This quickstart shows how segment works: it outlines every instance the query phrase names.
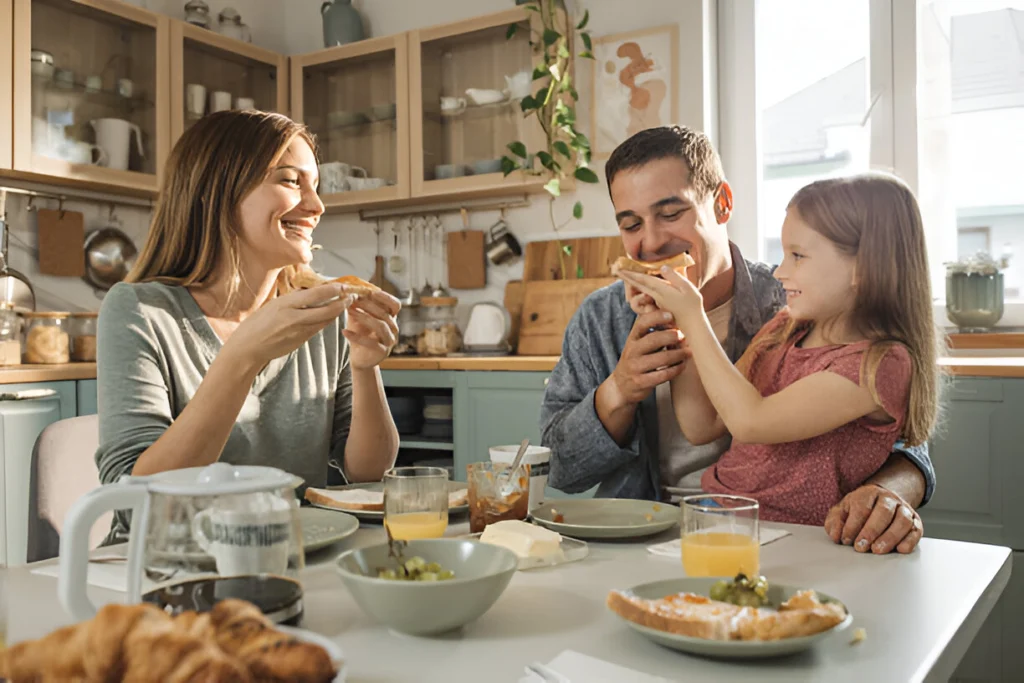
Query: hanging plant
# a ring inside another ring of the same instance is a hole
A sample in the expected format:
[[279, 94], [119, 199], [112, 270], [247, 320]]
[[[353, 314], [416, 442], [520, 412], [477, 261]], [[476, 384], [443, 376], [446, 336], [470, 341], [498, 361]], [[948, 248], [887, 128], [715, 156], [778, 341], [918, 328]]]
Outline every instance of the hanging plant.
[[[580, 182], [598, 183], [598, 176], [589, 166], [591, 155], [590, 140], [576, 128], [576, 105], [580, 96], [573, 82], [575, 58], [593, 59], [591, 34], [586, 30], [589, 19], [589, 10], [574, 26], [567, 10], [554, 0], [528, 0], [524, 7], [540, 15], [540, 29], [531, 31], [530, 45], [540, 57], [533, 71], [533, 81], [540, 86], [536, 93], [523, 98], [520, 105], [525, 119], [535, 115], [544, 134], [545, 145], [543, 149], [530, 150], [521, 140], [507, 144], [508, 154], [502, 157], [502, 170], [505, 176], [517, 171], [536, 176], [548, 176], [550, 180], [543, 186], [548, 194], [550, 221], [555, 234], [573, 220], [582, 218], [584, 210], [582, 202], [576, 201], [572, 209], [572, 217], [559, 224], [555, 214], [555, 201], [561, 194], [563, 182], [571, 177]], [[561, 278], [566, 279], [565, 255], [571, 254], [571, 247], [562, 245], [558, 238]], [[520, 29], [519, 24], [510, 24], [505, 37], [510, 40]], [[577, 37], [586, 48], [574, 56], [573, 45]], [[577, 266], [576, 277], [583, 277], [582, 268]]]

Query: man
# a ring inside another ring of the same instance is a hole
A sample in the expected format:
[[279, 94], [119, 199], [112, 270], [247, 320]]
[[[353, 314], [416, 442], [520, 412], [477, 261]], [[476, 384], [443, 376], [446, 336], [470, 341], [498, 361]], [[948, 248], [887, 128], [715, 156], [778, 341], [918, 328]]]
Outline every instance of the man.
[[[668, 381], [681, 373], [686, 355], [670, 315], [655, 308], [649, 299], [618, 282], [587, 297], [566, 329], [562, 356], [548, 381], [541, 413], [542, 443], [552, 449], [549, 485], [568, 493], [581, 492], [598, 485], [597, 496], [660, 499], [665, 486], [686, 492], [699, 492], [701, 473], [729, 447], [730, 436], [703, 446], [693, 446], [684, 439], [673, 414]], [[609, 190], [626, 252], [633, 258], [653, 262], [688, 250], [695, 263], [686, 274], [701, 290], [708, 317], [727, 354], [735, 363], [760, 328], [785, 304], [784, 294], [769, 265], [746, 261], [728, 238], [727, 224], [733, 208], [732, 193], [722, 171], [720, 159], [705, 134], [678, 126], [643, 130], [620, 145], [605, 163]], [[927, 501], [935, 484], [926, 446], [899, 449], [866, 484], [848, 494], [829, 514], [824, 527], [834, 542], [854, 546], [859, 552], [911, 552], [922, 536], [922, 523], [914, 508]]]

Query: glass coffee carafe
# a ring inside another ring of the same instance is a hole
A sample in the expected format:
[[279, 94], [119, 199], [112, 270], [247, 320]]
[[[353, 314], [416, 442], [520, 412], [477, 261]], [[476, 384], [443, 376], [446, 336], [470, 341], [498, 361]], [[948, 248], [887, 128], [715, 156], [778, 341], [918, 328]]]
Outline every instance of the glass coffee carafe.
[[305, 562], [295, 489], [302, 480], [275, 468], [216, 463], [206, 467], [177, 470], [144, 477], [124, 477], [119, 482], [92, 490], [70, 509], [62, 535], [58, 594], [65, 609], [76, 619], [87, 620], [97, 611], [86, 593], [89, 530], [100, 515], [111, 510], [131, 510], [131, 529], [127, 552], [126, 578], [129, 602], [151, 601], [173, 613], [186, 610], [206, 611], [223, 598], [245, 599], [255, 604], [274, 622], [297, 625], [303, 612], [299, 573]]

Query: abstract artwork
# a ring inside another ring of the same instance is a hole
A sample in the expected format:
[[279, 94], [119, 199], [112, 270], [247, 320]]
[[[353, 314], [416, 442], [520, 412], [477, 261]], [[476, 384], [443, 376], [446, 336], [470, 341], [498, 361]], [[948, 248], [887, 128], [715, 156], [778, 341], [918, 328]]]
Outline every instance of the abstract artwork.
[[677, 23], [666, 26], [597, 38], [593, 42], [594, 61], [593, 66], [591, 114], [592, 154], [595, 159], [605, 159], [616, 146], [637, 132], [652, 127], [675, 124], [678, 113], [677, 76], [679, 53], [679, 33]]

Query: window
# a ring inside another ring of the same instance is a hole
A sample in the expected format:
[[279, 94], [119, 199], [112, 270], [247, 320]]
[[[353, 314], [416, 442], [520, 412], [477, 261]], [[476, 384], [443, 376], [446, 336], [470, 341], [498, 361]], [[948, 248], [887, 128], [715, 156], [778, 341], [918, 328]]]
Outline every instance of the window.
[[855, 173], [874, 168], [895, 172], [915, 189], [925, 218], [934, 293], [939, 306], [945, 297], [945, 262], [984, 250], [1003, 263], [1007, 305], [1001, 325], [1024, 325], [1024, 183], [1019, 170], [1024, 154], [1024, 0], [735, 0], [719, 4], [720, 147], [727, 177], [737, 180], [737, 209], [729, 233], [748, 257], [777, 263], [781, 257], [779, 237], [785, 206], [796, 190], [815, 179]]

